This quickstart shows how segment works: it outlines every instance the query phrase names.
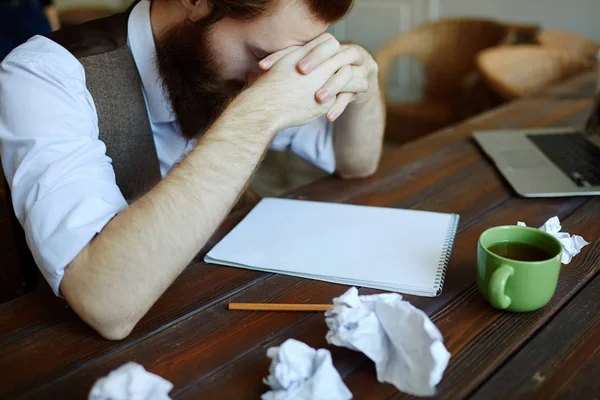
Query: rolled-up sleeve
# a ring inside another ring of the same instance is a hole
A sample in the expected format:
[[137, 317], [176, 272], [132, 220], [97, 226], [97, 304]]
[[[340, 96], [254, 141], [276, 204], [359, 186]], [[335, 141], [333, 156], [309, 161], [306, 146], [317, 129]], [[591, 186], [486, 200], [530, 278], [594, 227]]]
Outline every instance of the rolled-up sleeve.
[[271, 145], [271, 150], [287, 151], [291, 151], [298, 155], [307, 161], [327, 172], [334, 173], [336, 169], [336, 165], [334, 147], [334, 124], [330, 122], [323, 116], [306, 125], [287, 129], [277, 134]]
[[12, 200], [16, 215], [25, 232], [28, 245], [39, 268], [54, 291], [58, 295], [64, 269], [103, 227], [127, 204], [116, 183], [113, 169], [104, 144], [98, 137], [97, 113], [90, 94], [86, 87], [84, 70], [80, 63], [63, 48], [46, 38], [35, 37], [6, 57], [0, 66], [0, 155], [4, 171], [11, 190]]

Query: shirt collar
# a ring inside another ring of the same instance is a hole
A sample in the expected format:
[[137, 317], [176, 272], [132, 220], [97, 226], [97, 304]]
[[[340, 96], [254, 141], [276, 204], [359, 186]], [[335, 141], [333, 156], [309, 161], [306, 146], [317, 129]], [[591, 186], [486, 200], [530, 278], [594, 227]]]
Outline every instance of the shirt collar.
[[153, 36], [150, 18], [150, 0], [141, 0], [133, 9], [129, 17], [128, 24], [128, 44], [131, 51], [139, 73], [149, 110], [150, 119], [155, 123], [174, 122], [176, 118], [171, 111], [170, 101], [165, 95], [162, 85], [162, 80], [158, 72], [156, 62], [156, 49]]

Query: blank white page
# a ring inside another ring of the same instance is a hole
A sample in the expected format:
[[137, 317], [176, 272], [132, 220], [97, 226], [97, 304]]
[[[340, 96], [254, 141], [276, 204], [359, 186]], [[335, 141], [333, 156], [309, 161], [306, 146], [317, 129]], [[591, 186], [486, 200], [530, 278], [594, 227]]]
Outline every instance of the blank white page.
[[274, 198], [265, 198], [221, 241], [206, 256], [207, 262], [318, 279], [333, 282], [399, 291], [432, 296], [436, 294], [436, 279], [451, 244], [458, 220], [458, 215], [399, 209], [361, 206]]

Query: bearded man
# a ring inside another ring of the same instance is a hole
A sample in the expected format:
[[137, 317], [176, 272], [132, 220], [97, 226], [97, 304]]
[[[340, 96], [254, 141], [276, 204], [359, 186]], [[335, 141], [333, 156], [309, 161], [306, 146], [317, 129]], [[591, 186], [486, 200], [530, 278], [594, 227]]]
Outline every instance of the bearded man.
[[375, 172], [381, 154], [384, 117], [375, 61], [361, 46], [341, 44], [325, 30], [349, 11], [353, 0], [141, 0], [124, 13], [33, 38], [7, 56], [0, 66], [0, 152], [15, 214], [23, 229], [32, 257], [56, 295], [63, 296], [76, 313], [105, 338], [116, 340], [126, 337], [141, 318], [197, 254], [237, 202], [268, 148], [293, 151], [321, 168], [344, 178], [367, 177]]

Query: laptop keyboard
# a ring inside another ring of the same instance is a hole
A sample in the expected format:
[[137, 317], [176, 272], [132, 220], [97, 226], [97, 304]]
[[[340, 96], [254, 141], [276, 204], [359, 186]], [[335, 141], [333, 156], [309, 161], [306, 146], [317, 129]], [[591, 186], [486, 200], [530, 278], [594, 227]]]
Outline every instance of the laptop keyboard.
[[528, 139], [532, 141], [543, 153], [580, 187], [584, 187], [586, 182], [593, 186], [600, 186], [600, 149], [590, 142], [581, 134], [567, 133], [563, 134], [545, 134], [527, 135]]

